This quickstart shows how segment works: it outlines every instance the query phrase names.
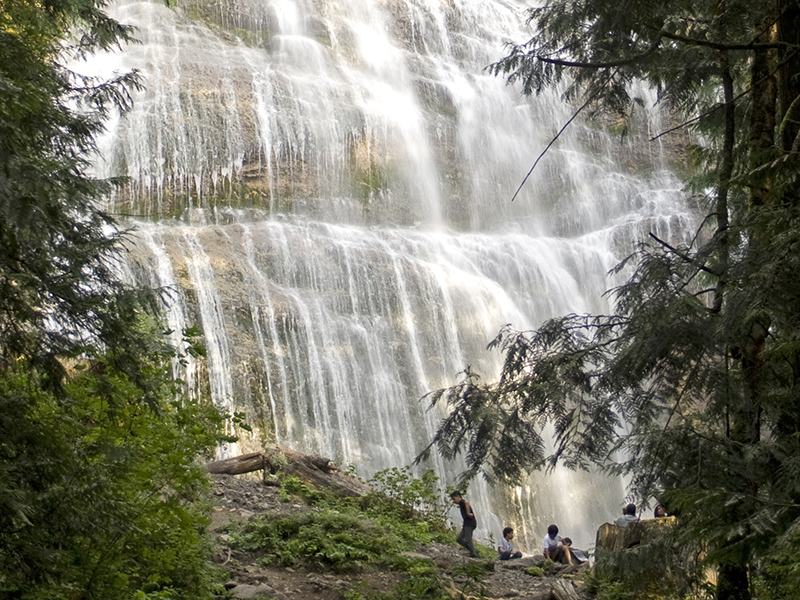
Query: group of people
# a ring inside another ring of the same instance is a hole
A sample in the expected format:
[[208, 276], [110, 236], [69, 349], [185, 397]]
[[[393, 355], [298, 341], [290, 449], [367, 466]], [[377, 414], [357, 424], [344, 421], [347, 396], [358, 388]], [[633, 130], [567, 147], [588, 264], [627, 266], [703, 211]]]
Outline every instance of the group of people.
[[[613, 522], [618, 526], [625, 527], [631, 523], [640, 520], [636, 513], [636, 505], [632, 503], [625, 506], [622, 510], [622, 515]], [[654, 510], [654, 518], [668, 517], [668, 515], [664, 506], [660, 504], [657, 504]]]
[[[543, 552], [545, 558], [565, 564], [578, 564], [584, 561], [571, 550], [572, 541], [569, 537], [560, 537], [558, 527], [552, 523], [548, 528], [548, 532], [544, 539]], [[474, 512], [469, 502], [464, 499], [460, 492], [455, 491], [450, 495], [453, 503], [459, 506], [463, 522], [462, 529], [456, 541], [468, 550], [471, 557], [477, 558], [478, 554], [474, 546], [472, 539], [474, 531], [477, 527], [477, 520]], [[522, 558], [522, 553], [514, 550], [512, 543], [514, 536], [514, 530], [510, 527], [505, 527], [502, 533], [502, 538], [497, 545], [498, 557], [502, 561]]]
[[[559, 533], [559, 529], [555, 524], [551, 524], [543, 542], [543, 553], [545, 558], [564, 564], [579, 564], [586, 559], [578, 556], [572, 548], [572, 540], [568, 537], [562, 537]], [[475, 514], [469, 502], [465, 500], [460, 492], [454, 491], [451, 495], [452, 502], [459, 506], [463, 522], [462, 529], [457, 539], [458, 543], [469, 551], [471, 557], [477, 558], [478, 554], [473, 544], [472, 537], [477, 525]], [[497, 545], [498, 559], [502, 561], [522, 558], [522, 553], [514, 550], [512, 543], [514, 536], [514, 530], [510, 527], [505, 527], [502, 532], [502, 538]], [[622, 515], [615, 520], [616, 525], [624, 527], [640, 519], [636, 514], [636, 504], [629, 504], [622, 509]], [[655, 507], [654, 517], [659, 518], [668, 516], [664, 507], [660, 504]]]

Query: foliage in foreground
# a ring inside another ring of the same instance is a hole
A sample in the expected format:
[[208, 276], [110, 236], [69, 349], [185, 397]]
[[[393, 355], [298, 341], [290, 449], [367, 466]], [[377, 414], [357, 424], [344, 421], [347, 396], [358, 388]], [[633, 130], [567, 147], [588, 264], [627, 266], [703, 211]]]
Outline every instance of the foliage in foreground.
[[704, 549], [700, 543], [688, 544], [673, 536], [674, 526], [666, 527], [648, 527], [640, 543], [616, 552], [595, 548], [595, 563], [587, 578], [587, 587], [600, 600], [623, 600], [627, 598], [656, 599], [660, 600], [710, 597], [707, 575], [702, 560]]
[[[283, 517], [264, 516], [247, 523], [232, 539], [232, 544], [240, 550], [264, 552], [264, 562], [288, 565], [311, 564], [323, 569], [340, 570], [354, 570], [370, 565], [393, 565], [400, 552], [412, 550], [416, 545], [434, 541], [453, 542], [453, 533], [448, 530], [444, 516], [432, 511], [412, 509], [423, 500], [442, 496], [436, 485], [438, 480], [430, 471], [421, 480], [408, 476], [396, 477], [404, 471], [395, 469], [378, 473], [372, 482], [393, 481], [394, 498], [376, 490], [359, 499], [339, 496], [329, 491], [306, 484], [291, 476], [282, 479], [281, 492], [282, 499], [300, 498], [316, 509], [302, 514]], [[403, 502], [397, 500], [397, 496], [405, 498]]]
[[[643, 505], [655, 498], [681, 517], [675, 535], [686, 544], [704, 543], [707, 562], [718, 570], [717, 598], [747, 600], [756, 582], [789, 593], [776, 574], [795, 580], [800, 558], [788, 548], [800, 525], [800, 213], [800, 8], [798, 0], [717, 0], [641, 2], [610, 0], [547, 0], [529, 12], [535, 33], [528, 42], [509, 45], [510, 54], [491, 67], [530, 94], [564, 84], [569, 99], [625, 117], [638, 99], [631, 97], [632, 83], [643, 80], [658, 90], [660, 98], [693, 134], [691, 184], [705, 217], [695, 236], [680, 243], [655, 231], [615, 272], [629, 279], [609, 294], [613, 304], [609, 315], [562, 315], [527, 333], [505, 328], [491, 345], [505, 353], [504, 366], [496, 382], [485, 384], [470, 370], [461, 384], [432, 394], [432, 400], [447, 403], [452, 411], [432, 441], [446, 458], [464, 451], [473, 476], [481, 471], [493, 478], [513, 481], [526, 471], [562, 462], [574, 468], [600, 467], [631, 477], [632, 492]], [[541, 435], [549, 424], [556, 431], [555, 450], [549, 454]]]
[[59, 395], [44, 389], [36, 373], [0, 371], [0, 591], [5, 597], [24, 599], [81, 599], [162, 597], [196, 599], [208, 597], [213, 575], [210, 544], [205, 529], [210, 508], [203, 499], [209, 483], [197, 456], [209, 455], [220, 441], [222, 416], [211, 406], [176, 395], [178, 385], [170, 382], [170, 354], [151, 357], [151, 382], [161, 381], [161, 388], [150, 387], [147, 393], [158, 400], [155, 411], [143, 401], [145, 392], [107, 362], [77, 363]]
[[218, 443], [221, 418], [215, 410], [182, 396], [182, 391], [171, 379], [171, 362], [176, 358], [155, 318], [157, 294], [129, 287], [118, 277], [123, 235], [110, 215], [100, 209], [117, 181], [96, 179], [90, 169], [97, 141], [111, 112], [127, 110], [139, 81], [135, 73], [114, 74], [110, 79], [86, 77], [68, 68], [94, 53], [108, 51], [132, 39], [132, 30], [105, 15], [105, 0], [1, 0], [0, 5], [0, 596], [14, 600], [203, 599], [210, 588], [209, 546], [204, 533], [207, 511], [199, 500], [206, 481], [194, 461]]

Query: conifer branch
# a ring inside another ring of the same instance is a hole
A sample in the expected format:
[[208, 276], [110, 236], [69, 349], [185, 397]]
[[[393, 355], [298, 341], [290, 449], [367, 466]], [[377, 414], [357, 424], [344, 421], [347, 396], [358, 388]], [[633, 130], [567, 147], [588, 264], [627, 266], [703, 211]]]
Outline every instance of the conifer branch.
[[698, 269], [719, 278], [718, 273], [703, 264], [698, 264], [696, 259], [679, 250], [654, 234], [651, 231], [648, 235], [658, 243], [680, 258], [685, 262], [690, 264], [694, 264]]

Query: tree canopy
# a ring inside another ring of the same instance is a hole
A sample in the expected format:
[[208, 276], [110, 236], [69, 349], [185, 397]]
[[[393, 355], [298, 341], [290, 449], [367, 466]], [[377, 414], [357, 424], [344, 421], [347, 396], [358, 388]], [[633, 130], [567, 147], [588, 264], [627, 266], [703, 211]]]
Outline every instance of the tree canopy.
[[[566, 97], [591, 109], [625, 115], [633, 102], [630, 83], [642, 79], [658, 90], [660, 102], [697, 141], [687, 148], [694, 174], [686, 183], [705, 207], [705, 219], [689, 245], [651, 236], [616, 268], [629, 280], [609, 293], [614, 309], [609, 315], [568, 315], [550, 319], [534, 332], [504, 328], [490, 345], [505, 353], [499, 380], [485, 384], [469, 368], [461, 384], [431, 393], [432, 402], [446, 402], [451, 410], [430, 444], [447, 457], [465, 451], [471, 477], [482, 472], [490, 478], [514, 481], [527, 471], [561, 462], [575, 468], [599, 467], [631, 476], [631, 492], [644, 504], [654, 497], [681, 515], [678, 534], [707, 544], [708, 560], [718, 568], [717, 598], [750, 598], [750, 571], [771, 582], [773, 597], [790, 597], [800, 580], [787, 565], [798, 563], [794, 549], [800, 537], [800, 270], [800, 3], [796, 0], [710, 0], [706, 1], [552, 0], [529, 12], [535, 35], [490, 68], [531, 95], [559, 83], [566, 84]], [[541, 435], [547, 423], [556, 426], [555, 452], [547, 454]]]
[[103, 130], [105, 119], [112, 110], [126, 110], [130, 104], [129, 90], [139, 85], [136, 73], [125, 73], [107, 81], [79, 75], [65, 65], [97, 51], [108, 50], [131, 39], [131, 30], [108, 18], [102, 11], [102, 3], [55, 0], [42, 3], [19, 0], [3, 0], [0, 9], [0, 232], [0, 360], [5, 367], [20, 359], [47, 369], [56, 385], [63, 372], [57, 357], [98, 346], [98, 340], [110, 341], [113, 335], [126, 335], [126, 303], [136, 295], [121, 284], [116, 276], [114, 258], [119, 249], [120, 234], [112, 217], [101, 210], [102, 200], [116, 181], [95, 179], [89, 172], [97, 135]]
[[209, 552], [204, 531], [207, 512], [198, 501], [207, 481], [196, 457], [211, 452], [220, 439], [222, 417], [213, 407], [187, 398], [180, 382], [172, 381], [172, 361], [180, 358], [168, 344], [156, 312], [157, 292], [130, 288], [117, 276], [124, 233], [102, 208], [105, 197], [117, 181], [95, 179], [90, 170], [96, 139], [111, 111], [126, 110], [139, 83], [136, 73], [124, 73], [105, 81], [83, 76], [67, 66], [95, 52], [110, 50], [132, 40], [132, 30], [107, 17], [102, 0], [0, 0], [0, 596], [13, 599], [202, 598], [211, 596]]

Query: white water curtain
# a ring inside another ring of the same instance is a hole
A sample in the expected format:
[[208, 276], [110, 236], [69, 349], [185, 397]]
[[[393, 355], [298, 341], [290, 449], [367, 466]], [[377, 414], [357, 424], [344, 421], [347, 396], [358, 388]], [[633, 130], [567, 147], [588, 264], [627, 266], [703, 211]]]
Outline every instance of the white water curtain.
[[[524, 3], [501, 0], [279, 0], [179, 1], [174, 9], [162, 3], [129, 0], [112, 5], [113, 17], [136, 26], [141, 43], [88, 65], [97, 74], [138, 67], [148, 87], [136, 97], [134, 111], [112, 124], [102, 142], [102, 174], [129, 175], [130, 187], [115, 197], [113, 209], [139, 219], [127, 267], [139, 282], [178, 290], [166, 311], [172, 329], [193, 325], [205, 331], [210, 394], [221, 407], [245, 411], [260, 433], [296, 450], [326, 455], [368, 476], [379, 469], [407, 464], [430, 438], [441, 415], [418, 401], [427, 391], [454, 383], [467, 364], [490, 380], [498, 372], [501, 356], [485, 347], [505, 323], [526, 329], [566, 312], [607, 311], [608, 270], [651, 230], [668, 239], [680, 238], [693, 223], [676, 178], [663, 166], [661, 145], [642, 140], [662, 127], [648, 89], [631, 90], [645, 101], [630, 118], [635, 135], [620, 141], [598, 123], [576, 122], [542, 161], [515, 202], [509, 201], [532, 162], [575, 109], [553, 92], [529, 99], [483, 69], [503, 56], [505, 40], [526, 40]], [[529, 551], [536, 551], [549, 523], [554, 522], [581, 547], [591, 544], [596, 526], [618, 514], [624, 491], [620, 481], [559, 470], [511, 490], [491, 489], [480, 481], [467, 494], [479, 514], [479, 539], [512, 524]], [[434, 459], [431, 465], [448, 482], [461, 467]], [[237, 451], [257, 444], [245, 435]]]

